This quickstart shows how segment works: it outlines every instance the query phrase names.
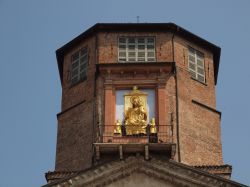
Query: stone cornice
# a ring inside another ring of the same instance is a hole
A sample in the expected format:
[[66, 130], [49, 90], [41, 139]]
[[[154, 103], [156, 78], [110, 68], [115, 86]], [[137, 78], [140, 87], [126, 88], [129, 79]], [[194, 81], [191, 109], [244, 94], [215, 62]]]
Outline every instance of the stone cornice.
[[136, 83], [138, 85], [143, 85], [143, 87], [153, 87], [157, 86], [164, 87], [166, 86], [167, 81], [172, 74], [173, 76], [174, 64], [175, 63], [169, 62], [163, 62], [145, 63], [142, 62], [138, 63], [115, 63], [101, 64], [97, 64], [98, 75], [99, 75], [104, 79], [104, 83], [105, 87], [110, 86], [108, 85], [113, 85], [116, 87], [127, 88], [125, 87], [130, 86]]
[[168, 74], [173, 72], [174, 68], [174, 63], [172, 62], [141, 62], [139, 63], [112, 63], [100, 64], [96, 64], [97, 69], [99, 74], [101, 74], [105, 76], [106, 77], [108, 77], [114, 74], [118, 74], [121, 76], [123, 76], [125, 74], [131, 74], [129, 75], [134, 76], [137, 74], [144, 74], [145, 76], [149, 76], [151, 72], [152, 73], [157, 73], [158, 76], [162, 75], [167, 73]]
[[130, 157], [124, 160], [120, 161], [115, 161], [104, 164], [91, 169], [84, 172], [81, 172], [77, 175], [70, 178], [49, 184], [43, 187], [49, 187], [56, 186], [61, 183], [64, 186], [104, 186], [112, 183], [120, 179], [133, 174], [135, 172], [143, 173], [156, 179], [162, 180], [174, 184], [178, 186], [185, 186], [196, 187], [194, 186], [214, 187], [225, 186], [229, 187], [246, 186], [230, 180], [228, 180], [223, 178], [192, 167], [187, 165], [175, 162], [175, 161], [158, 158], [153, 158], [149, 161], [145, 161], [144, 158], [139, 156], [140, 157]]

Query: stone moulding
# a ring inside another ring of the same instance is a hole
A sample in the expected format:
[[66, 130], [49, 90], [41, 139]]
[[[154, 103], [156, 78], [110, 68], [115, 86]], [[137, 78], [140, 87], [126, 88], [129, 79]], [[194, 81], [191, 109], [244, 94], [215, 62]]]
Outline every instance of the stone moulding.
[[142, 173], [147, 176], [155, 180], [159, 180], [165, 182], [174, 186], [187, 186], [194, 187], [198, 186], [209, 187], [219, 187], [223, 186], [230, 187], [246, 187], [246, 186], [236, 182], [220, 177], [190, 166], [170, 160], [160, 158], [153, 158], [147, 162], [142, 156], [133, 156], [121, 161], [115, 161], [107, 163], [85, 171], [80, 172], [76, 174], [71, 177], [47, 184], [43, 187], [80, 186], [108, 186], [119, 180], [123, 179], [136, 173]]

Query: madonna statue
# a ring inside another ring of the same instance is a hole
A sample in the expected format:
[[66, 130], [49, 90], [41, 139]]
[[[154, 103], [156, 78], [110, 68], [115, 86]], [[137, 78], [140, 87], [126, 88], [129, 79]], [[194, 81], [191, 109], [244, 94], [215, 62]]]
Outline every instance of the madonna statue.
[[132, 105], [132, 107], [129, 107], [125, 114], [125, 120], [126, 134], [129, 135], [142, 134], [146, 134], [147, 120], [147, 113], [145, 109], [142, 104], [140, 96], [136, 95], [130, 97], [130, 101]]

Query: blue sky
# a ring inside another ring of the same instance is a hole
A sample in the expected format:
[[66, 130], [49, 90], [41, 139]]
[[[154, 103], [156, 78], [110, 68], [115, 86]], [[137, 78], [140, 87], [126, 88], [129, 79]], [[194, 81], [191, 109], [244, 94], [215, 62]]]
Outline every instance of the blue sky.
[[136, 16], [140, 16], [140, 22], [173, 22], [217, 45], [222, 48], [221, 60], [217, 88], [217, 109], [222, 112], [222, 139], [224, 162], [233, 165], [233, 172], [232, 179], [250, 186], [250, 102], [249, 98], [250, 94], [250, 62], [249, 58], [250, 50], [250, 0], [244, 0], [235, 1], [229, 0], [212, 0], [208, 1], [194, 0], [185, 1], [151, 0], [111, 0], [101, 1], [93, 0], [89, 1], [77, 0], [68, 1], [64, 0], [0, 0], [0, 115], [0, 170], [1, 186], [7, 187], [20, 186], [30, 187], [39, 186], [46, 183], [44, 175], [48, 170], [53, 171], [55, 159], [57, 121], [56, 114], [60, 112], [61, 90], [55, 55], [55, 50], [78, 35], [97, 22], [113, 22], [132, 23], [136, 22]]

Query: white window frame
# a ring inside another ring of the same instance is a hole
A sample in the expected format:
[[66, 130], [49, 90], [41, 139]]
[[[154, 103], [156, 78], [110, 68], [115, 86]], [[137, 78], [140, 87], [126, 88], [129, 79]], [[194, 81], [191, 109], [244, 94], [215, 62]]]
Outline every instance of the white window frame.
[[88, 59], [88, 51], [87, 47], [86, 47], [79, 50], [73, 54], [71, 56], [71, 77], [70, 82], [71, 80], [71, 85], [73, 85], [81, 81], [86, 79], [87, 75]]
[[[156, 61], [155, 42], [155, 37], [119, 37], [118, 40], [118, 61], [121, 62], [154, 62]], [[139, 52], [144, 53], [144, 56], [139, 57], [139, 55], [137, 54], [141, 53]], [[129, 53], [133, 54], [134, 53], [135, 54], [134, 57], [129, 56]], [[139, 49], [138, 45], [139, 46], [144, 46], [144, 49]], [[134, 43], [130, 43], [129, 40], [133, 40], [135, 41]], [[144, 40], [144, 42], [139, 42], [140, 38]], [[150, 52], [152, 56], [150, 58], [148, 55]], [[135, 46], [134, 47], [134, 49], [130, 49], [129, 47]], [[152, 45], [152, 49], [147, 48]], [[125, 41], [126, 42], [121, 42], [121, 40]], [[153, 42], [150, 42], [150, 40], [153, 40]], [[120, 47], [123, 46], [123, 48]], [[123, 53], [123, 55], [120, 54]]]
[[205, 71], [204, 54], [201, 52], [193, 48], [189, 47], [188, 52], [188, 69], [191, 75], [191, 77], [199, 81], [200, 82], [204, 83], [206, 82]]

